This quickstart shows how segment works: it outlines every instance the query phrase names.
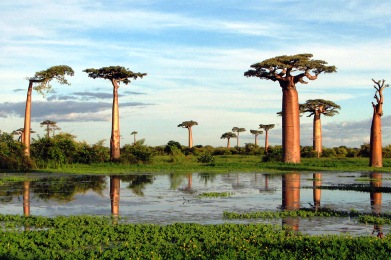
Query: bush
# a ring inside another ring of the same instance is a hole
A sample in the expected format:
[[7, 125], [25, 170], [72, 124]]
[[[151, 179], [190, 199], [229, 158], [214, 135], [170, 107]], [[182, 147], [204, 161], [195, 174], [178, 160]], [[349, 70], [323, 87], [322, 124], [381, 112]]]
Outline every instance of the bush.
[[123, 163], [129, 163], [133, 164], [142, 163], [148, 163], [152, 160], [153, 156], [153, 151], [151, 148], [144, 145], [139, 141], [134, 145], [130, 145], [128, 144], [124, 146], [121, 150], [121, 156], [120, 161]]
[[262, 157], [262, 161], [265, 162], [271, 162], [273, 161], [278, 162], [282, 161], [282, 148], [281, 146], [277, 146], [273, 147], [269, 146], [268, 150], [268, 154], [266, 154]]
[[305, 146], [301, 148], [301, 157], [306, 158], [315, 158], [317, 157], [317, 153], [313, 148], [312, 146]]
[[197, 158], [197, 161], [200, 163], [213, 164], [215, 163], [215, 159], [209, 151], [205, 151], [204, 153], [200, 155], [201, 156]]

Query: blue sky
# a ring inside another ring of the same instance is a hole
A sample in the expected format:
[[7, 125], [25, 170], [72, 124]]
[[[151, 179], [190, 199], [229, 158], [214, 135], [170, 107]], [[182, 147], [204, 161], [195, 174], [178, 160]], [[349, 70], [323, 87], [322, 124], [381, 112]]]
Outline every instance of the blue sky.
[[[133, 1], [29, 1], [15, 0], [0, 2], [0, 130], [10, 132], [23, 126], [24, 108], [28, 83], [26, 78], [53, 65], [65, 64], [75, 69], [75, 76], [69, 79], [71, 86], [53, 85], [55, 91], [44, 96], [33, 92], [32, 128], [43, 137], [45, 130], [38, 124], [46, 119], [57, 121], [62, 131], [71, 133], [91, 144], [103, 139], [110, 140], [112, 89], [111, 83], [102, 79], [91, 79], [81, 70], [116, 65], [124, 66], [135, 72], [149, 73], [146, 77], [134, 81], [129, 85], [122, 85], [119, 89], [121, 144], [130, 143], [133, 139], [130, 133], [137, 130], [137, 139], [145, 138], [147, 145], [164, 145], [171, 139], [187, 145], [187, 131], [176, 126], [183, 121], [194, 120], [200, 125], [193, 127], [194, 144], [224, 146], [227, 142], [219, 137], [236, 126], [248, 129], [240, 135], [240, 144], [254, 142], [249, 129], [258, 129], [259, 124], [276, 124], [276, 128], [270, 131], [271, 144], [281, 144], [281, 119], [275, 115], [281, 108], [281, 90], [277, 83], [242, 76], [252, 64], [275, 56], [308, 53], [337, 67], [337, 73], [320, 75], [318, 80], [297, 86], [300, 102], [320, 98], [331, 100], [342, 106], [339, 116], [323, 119], [323, 140], [326, 147], [343, 145], [355, 147], [369, 141], [369, 136], [374, 92], [372, 78], [390, 80], [391, 40], [390, 27], [391, 1], [307, 1], [257, 0], [243, 1], [217, 0], [159, 1], [155, 0]], [[391, 90], [386, 89], [383, 122], [383, 145], [390, 144], [391, 102], [388, 98]], [[301, 145], [312, 145], [312, 119], [301, 117]], [[258, 138], [263, 143], [263, 135]]]

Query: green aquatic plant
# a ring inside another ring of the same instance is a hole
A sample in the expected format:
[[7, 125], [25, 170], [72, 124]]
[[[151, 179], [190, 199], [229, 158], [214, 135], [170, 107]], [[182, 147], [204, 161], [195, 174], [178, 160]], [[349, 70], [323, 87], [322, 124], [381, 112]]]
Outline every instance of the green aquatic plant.
[[197, 196], [197, 197], [202, 198], [212, 198], [225, 197], [229, 197], [235, 194], [233, 193], [235, 192], [204, 192], [206, 193], [202, 193]]

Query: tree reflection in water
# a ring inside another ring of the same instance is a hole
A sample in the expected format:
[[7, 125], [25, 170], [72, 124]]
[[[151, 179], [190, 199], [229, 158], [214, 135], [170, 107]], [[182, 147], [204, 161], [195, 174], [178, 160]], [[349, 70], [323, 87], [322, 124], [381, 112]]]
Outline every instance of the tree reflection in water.
[[[295, 210], [300, 210], [300, 173], [294, 172], [292, 173], [284, 174], [282, 177], [282, 209], [290, 211]], [[287, 217], [282, 220], [283, 226], [289, 226], [292, 230], [297, 231], [299, 230], [299, 217]]]
[[320, 187], [322, 184], [322, 174], [320, 173], [314, 173], [313, 176], [313, 207], [316, 211], [320, 209], [321, 197], [321, 191]]
[[[376, 188], [378, 188], [382, 187], [382, 174], [380, 173], [371, 173], [370, 176], [370, 185], [371, 189], [370, 194], [370, 199], [372, 214], [377, 216], [380, 215], [382, 206], [382, 193], [378, 191], [376, 191]], [[385, 237], [382, 230], [382, 226], [380, 225], [375, 224], [374, 227], [372, 234], [373, 233], [377, 232], [377, 237], [381, 238]]]

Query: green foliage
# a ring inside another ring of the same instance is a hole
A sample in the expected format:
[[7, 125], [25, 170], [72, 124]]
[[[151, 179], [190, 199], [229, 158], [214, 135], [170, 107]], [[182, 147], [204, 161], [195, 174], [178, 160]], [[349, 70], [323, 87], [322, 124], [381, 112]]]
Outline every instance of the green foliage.
[[370, 153], [370, 144], [368, 143], [364, 143], [364, 144], [360, 146], [360, 149], [358, 155], [361, 157], [369, 157]]
[[202, 163], [214, 165], [215, 163], [215, 159], [212, 154], [208, 151], [206, 151], [198, 157], [197, 160], [200, 163]]
[[182, 147], [180, 143], [172, 140], [168, 142], [164, 149], [165, 154], [171, 155], [174, 156], [179, 154], [182, 153]]
[[281, 162], [282, 160], [282, 147], [280, 146], [273, 146], [275, 147], [269, 146], [267, 154], [263, 155], [262, 160], [264, 162]]
[[57, 80], [58, 83], [64, 85], [70, 85], [65, 77], [66, 76], [73, 76], [74, 72], [72, 68], [68, 66], [64, 65], [60, 65], [56, 66], [53, 66], [47, 69], [42, 71], [36, 72], [34, 78], [28, 80], [40, 83], [34, 87], [35, 90], [44, 95], [44, 90], [47, 94], [52, 88], [53, 87], [49, 84], [53, 79]]
[[13, 135], [5, 132], [0, 132], [0, 169], [15, 170], [26, 170], [33, 169], [36, 167], [34, 162], [29, 158], [24, 155], [23, 150], [23, 145], [19, 142], [13, 141]]
[[[389, 259], [391, 249], [390, 236], [386, 236], [382, 239], [371, 236], [353, 237], [348, 235], [310, 236], [292, 232], [277, 226], [261, 224], [236, 224], [204, 225], [188, 223], [177, 223], [163, 226], [150, 224], [128, 224], [106, 217], [92, 217], [88, 216], [48, 218], [40, 217], [26, 217], [7, 215], [0, 215], [0, 221], [7, 224], [0, 232], [2, 245], [0, 249], [0, 258], [9, 259], [280, 259], [374, 259]], [[19, 227], [27, 227], [31, 230], [15, 232]]]
[[249, 155], [261, 155], [263, 153], [263, 149], [261, 149], [261, 147], [257, 145], [250, 143], [246, 143], [244, 149], [244, 154]]
[[99, 69], [89, 68], [82, 71], [87, 73], [89, 78], [90, 77], [94, 79], [99, 78], [101, 78], [110, 80], [114, 80], [122, 82], [125, 84], [129, 84], [130, 83], [130, 79], [133, 79], [142, 78], [148, 74], [144, 73], [139, 73], [141, 72], [136, 73], [131, 71], [127, 68], [120, 66], [110, 66], [108, 67], [103, 67]]
[[202, 193], [197, 196], [197, 197], [202, 198], [213, 198], [226, 197], [230, 197], [235, 194], [232, 192], [204, 192], [206, 193]]
[[127, 144], [121, 148], [121, 156], [120, 161], [123, 163], [137, 164], [140, 163], [147, 163], [151, 162], [152, 159], [154, 154], [153, 153], [153, 149], [145, 145], [144, 145], [142, 140], [141, 140], [135, 143], [135, 145], [131, 145]]
[[313, 158], [317, 157], [317, 153], [313, 148], [312, 146], [305, 146], [301, 148], [301, 157], [304, 158]]

